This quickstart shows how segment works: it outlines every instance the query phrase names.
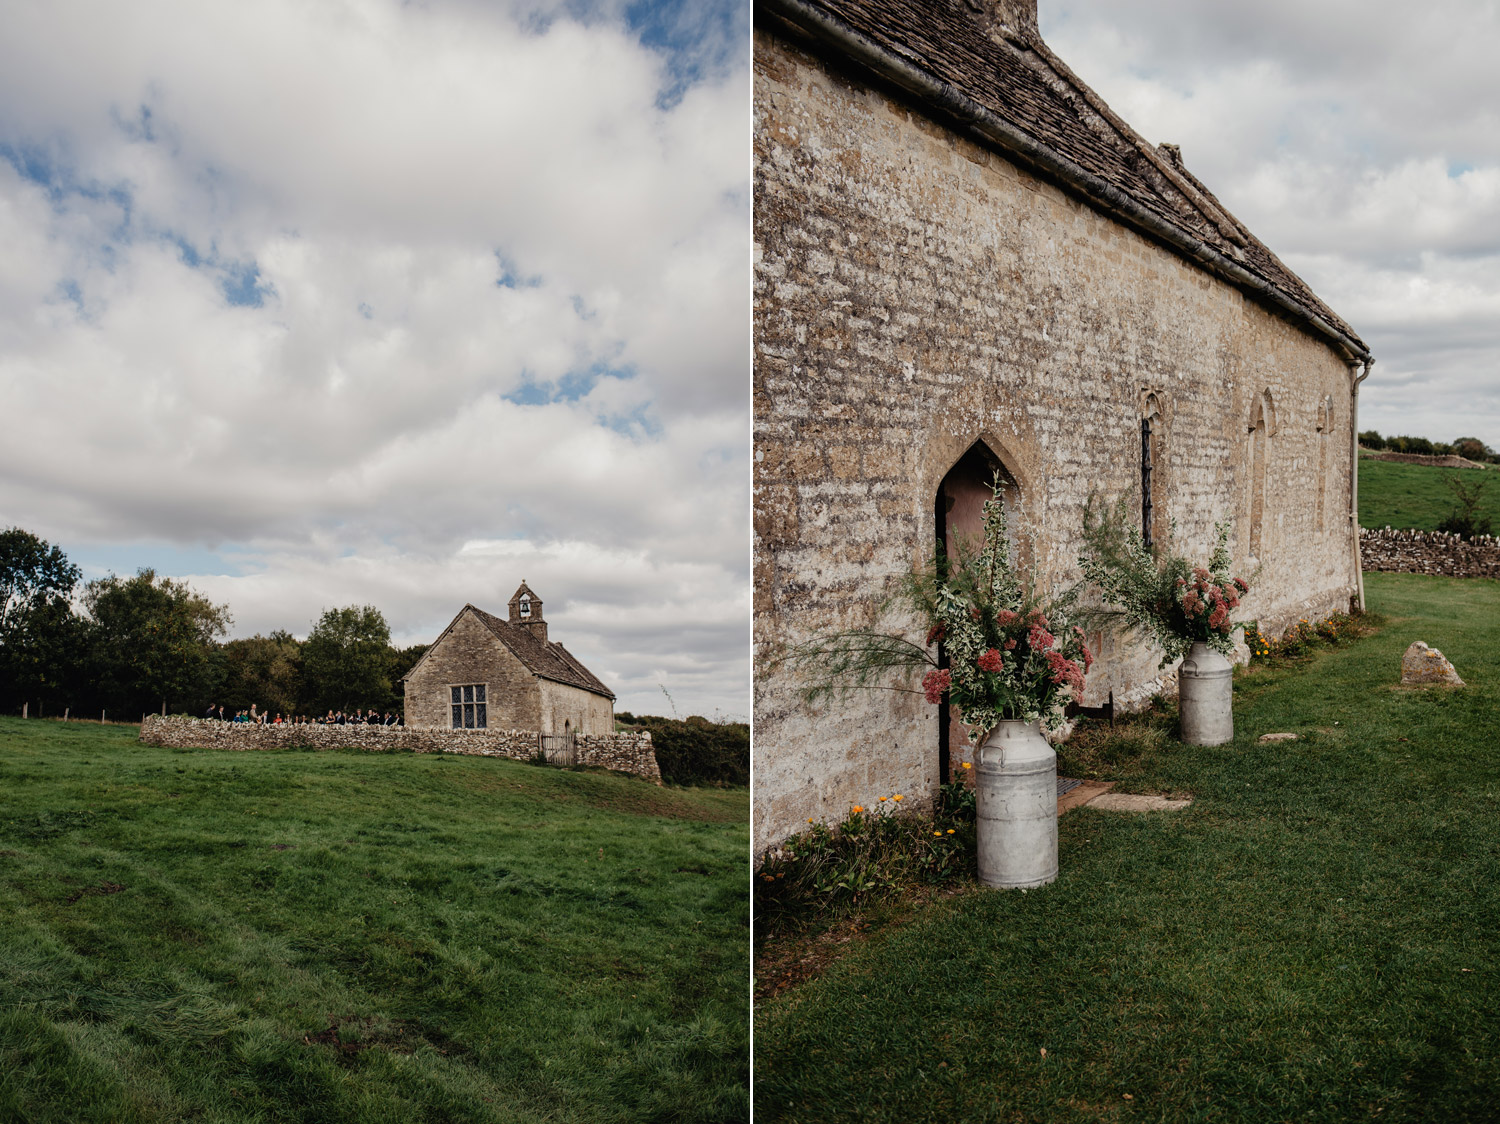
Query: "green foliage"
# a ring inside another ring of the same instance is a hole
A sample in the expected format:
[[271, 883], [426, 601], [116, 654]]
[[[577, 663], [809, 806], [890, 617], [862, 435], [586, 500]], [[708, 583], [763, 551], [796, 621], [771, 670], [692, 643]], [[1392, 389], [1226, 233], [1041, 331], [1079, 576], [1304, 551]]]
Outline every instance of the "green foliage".
[[222, 657], [213, 641], [225, 632], [231, 620], [227, 606], [214, 604], [183, 582], [160, 577], [145, 568], [129, 579], [112, 576], [87, 583], [83, 599], [90, 618], [88, 660], [96, 692], [103, 706], [126, 714], [139, 714], [165, 704], [168, 709], [196, 710], [204, 706], [222, 681]]
[[378, 609], [371, 605], [326, 609], [302, 646], [303, 674], [306, 701], [314, 712], [388, 706], [391, 698], [389, 627]]
[[750, 731], [747, 723], [725, 722], [715, 723], [697, 715], [683, 720], [654, 716], [636, 716], [627, 711], [616, 714], [617, 722], [628, 727], [642, 729], [650, 733], [658, 766], [665, 781], [679, 785], [748, 786], [750, 779]]
[[302, 645], [288, 631], [276, 630], [268, 637], [259, 635], [225, 642], [222, 646], [225, 659], [226, 678], [218, 700], [229, 712], [249, 709], [252, 704], [269, 713], [296, 714], [302, 712]]
[[[1223, 747], [1114, 745], [1126, 769], [1096, 766], [1123, 791], [1182, 793], [1195, 799], [1183, 812], [1139, 814], [1079, 808], [1059, 820], [1059, 879], [1027, 894], [974, 890], [937, 897], [870, 939], [848, 941], [831, 970], [761, 1003], [755, 1014], [757, 1120], [920, 1124], [961, 1120], [1490, 1121], [1500, 1080], [1500, 917], [1500, 756], [1495, 753], [1494, 715], [1500, 707], [1500, 582], [1367, 573], [1366, 597], [1393, 625], [1348, 646], [1318, 648], [1304, 662], [1265, 666], [1235, 677], [1235, 741]], [[1397, 689], [1401, 653], [1415, 636], [1441, 647], [1471, 686], [1462, 691]], [[1294, 732], [1296, 742], [1259, 743], [1269, 732]]]
[[82, 667], [85, 640], [82, 627], [69, 602], [80, 575], [78, 567], [69, 562], [61, 550], [19, 527], [0, 531], [0, 705], [6, 710], [19, 710], [23, 701], [52, 699], [59, 710], [70, 701]]
[[1493, 523], [1489, 516], [1479, 514], [1478, 509], [1490, 479], [1485, 476], [1477, 476], [1469, 481], [1455, 473], [1448, 473], [1443, 476], [1443, 484], [1454, 496], [1455, 504], [1447, 517], [1438, 524], [1437, 531], [1458, 535], [1466, 540], [1471, 540], [1478, 535], [1490, 535]]
[[1227, 656], [1232, 654], [1234, 624], [1229, 615], [1249, 588], [1248, 581], [1231, 575], [1227, 523], [1215, 524], [1216, 544], [1206, 568], [1197, 567], [1166, 545], [1148, 549], [1134, 518], [1130, 497], [1123, 497], [1113, 506], [1101, 505], [1091, 496], [1085, 509], [1083, 533], [1084, 549], [1078, 560], [1086, 582], [1097, 587], [1107, 609], [1093, 620], [1127, 633], [1143, 634], [1163, 652], [1161, 667], [1183, 656], [1196, 640]]
[[[1446, 477], [1488, 480], [1489, 470], [1465, 469], [1447, 470], [1429, 466], [1380, 461], [1366, 457], [1359, 460], [1359, 523], [1366, 528], [1392, 527], [1397, 529], [1434, 530], [1454, 511], [1454, 495], [1443, 482]], [[1495, 526], [1500, 526], [1500, 489], [1487, 489], [1477, 502], [1474, 512], [1476, 519], [1490, 519]]]
[[929, 673], [923, 682], [928, 702], [937, 703], [944, 689], [977, 743], [1003, 719], [1042, 720], [1045, 727], [1059, 726], [1067, 703], [1082, 695], [1084, 675], [1091, 658], [1083, 644], [1083, 633], [1066, 619], [1075, 591], [1046, 602], [1016, 571], [1010, 560], [1005, 512], [998, 481], [992, 496], [984, 505], [984, 533], [973, 558], [970, 545], [960, 543], [952, 559], [939, 556], [928, 643], [941, 638], [945, 644], [950, 668]]
[[748, 1117], [748, 795], [745, 790], [669, 789], [614, 775], [535, 769], [499, 759], [354, 753], [177, 751], [138, 745], [134, 728], [2, 719], [0, 731], [0, 1120], [108, 1124], [124, 1121], [273, 1121], [540, 1124], [567, 1121], [733, 1121]]
[[12, 527], [0, 532], [0, 644], [12, 634], [16, 617], [57, 602], [67, 602], [81, 576], [80, 568], [68, 561], [61, 549], [18, 527]]
[[1340, 611], [1316, 621], [1303, 618], [1288, 628], [1279, 637], [1270, 637], [1261, 632], [1257, 621], [1245, 623], [1245, 641], [1250, 650], [1253, 661], [1283, 662], [1303, 657], [1320, 647], [1344, 645], [1369, 632], [1377, 624], [1363, 614], [1358, 619]]
[[1358, 436], [1358, 444], [1372, 450], [1379, 451], [1385, 449], [1385, 441], [1376, 430], [1362, 431]]
[[854, 805], [842, 821], [833, 825], [810, 821], [811, 826], [766, 855], [756, 878], [755, 902], [757, 930], [774, 932], [846, 915], [876, 902], [910, 894], [918, 885], [955, 882], [973, 877], [975, 846], [975, 807], [973, 789], [960, 782], [942, 786], [935, 816], [898, 815], [902, 793], [880, 797], [870, 806]]

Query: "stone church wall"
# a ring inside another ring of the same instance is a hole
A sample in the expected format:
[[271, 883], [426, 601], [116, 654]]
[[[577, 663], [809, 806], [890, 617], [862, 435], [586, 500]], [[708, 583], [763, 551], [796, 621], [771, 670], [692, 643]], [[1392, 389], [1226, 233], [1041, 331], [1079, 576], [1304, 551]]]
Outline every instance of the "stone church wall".
[[540, 731], [547, 734], [561, 734], [567, 729], [584, 733], [602, 733], [614, 730], [613, 701], [593, 692], [548, 680], [540, 680]]
[[[884, 94], [848, 80], [765, 30], [757, 28], [755, 55], [755, 750], [755, 846], [761, 851], [812, 819], [841, 819], [852, 805], [898, 791], [917, 804], [930, 799], [938, 782], [937, 710], [916, 693], [874, 690], [810, 708], [768, 658], [817, 632], [881, 623], [915, 632], [915, 622], [877, 615], [896, 578], [927, 557], [935, 535], [935, 495], [942, 478], [976, 440], [982, 440], [1014, 476], [1025, 556], [1045, 584], [1075, 581], [1083, 507], [1092, 492], [1110, 500], [1139, 488], [1142, 402], [1154, 393], [1163, 417], [1157, 499], [1177, 522], [1182, 552], [1207, 559], [1216, 519], [1233, 519], [1236, 558], [1249, 553], [1251, 508], [1260, 496], [1261, 556], [1242, 569], [1261, 570], [1241, 615], [1269, 627], [1348, 606], [1356, 584], [1349, 502], [1351, 372], [1329, 346], [1187, 262], [1001, 157], [946, 130]], [[1141, 702], [1162, 685], [1153, 650], [1107, 642], [1084, 701]], [[1259, 492], [1249, 460], [1256, 402], [1267, 416]]]
[[440, 643], [435, 644], [406, 683], [404, 715], [409, 727], [451, 727], [450, 686], [485, 683], [487, 690], [487, 712], [490, 728], [507, 727], [528, 730], [544, 730], [541, 691], [533, 674], [471, 613], [463, 613]]
[[[486, 730], [422, 729], [406, 727], [291, 725], [272, 726], [204, 720], [192, 717], [148, 715], [142, 725], [140, 741], [148, 745], [242, 751], [296, 748], [364, 750], [374, 752], [450, 753], [527, 760], [535, 757], [540, 747], [536, 731], [490, 729]], [[580, 736], [576, 738], [575, 764], [632, 773], [662, 783], [649, 732]]]

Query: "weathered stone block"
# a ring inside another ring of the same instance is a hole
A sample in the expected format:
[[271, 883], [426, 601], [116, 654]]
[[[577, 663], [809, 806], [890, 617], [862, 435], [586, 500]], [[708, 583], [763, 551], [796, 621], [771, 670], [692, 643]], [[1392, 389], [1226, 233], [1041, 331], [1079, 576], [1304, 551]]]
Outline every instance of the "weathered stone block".
[[1465, 686], [1464, 682], [1458, 675], [1453, 666], [1439, 651], [1418, 640], [1408, 647], [1402, 658], [1401, 684], [1405, 686], [1446, 685], [1453, 686]]

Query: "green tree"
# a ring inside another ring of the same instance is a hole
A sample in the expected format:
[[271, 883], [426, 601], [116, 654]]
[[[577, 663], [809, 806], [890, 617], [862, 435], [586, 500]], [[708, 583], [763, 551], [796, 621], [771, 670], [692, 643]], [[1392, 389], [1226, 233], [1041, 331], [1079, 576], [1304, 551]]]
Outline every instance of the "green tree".
[[1477, 510], [1489, 482], [1485, 475], [1473, 470], [1467, 470], [1477, 478], [1468, 481], [1454, 473], [1446, 473], [1443, 478], [1443, 484], [1453, 493], [1456, 503], [1447, 517], [1438, 524], [1437, 530], [1451, 534], [1455, 534], [1466, 540], [1471, 540], [1478, 535], [1489, 535], [1492, 529], [1492, 522], [1489, 516], [1480, 516]]
[[305, 698], [315, 712], [388, 706], [391, 694], [389, 626], [380, 611], [371, 605], [326, 609], [302, 646]]
[[1386, 440], [1376, 430], [1370, 430], [1359, 433], [1358, 442], [1361, 446], [1373, 450], [1383, 450], [1387, 444]]
[[0, 531], [0, 703], [7, 711], [31, 700], [59, 709], [73, 701], [83, 645], [82, 629], [71, 605], [71, 596], [82, 573], [57, 547], [18, 527]]
[[130, 578], [111, 576], [88, 583], [83, 599], [89, 615], [89, 661], [100, 705], [126, 716], [162, 707], [193, 712], [207, 704], [223, 679], [223, 656], [214, 641], [226, 631], [231, 621], [227, 605], [215, 605], [183, 582], [158, 576], [149, 568]]
[[1494, 451], [1483, 441], [1474, 437], [1459, 437], [1452, 442], [1453, 451], [1458, 455], [1476, 462], [1484, 462], [1494, 458]]
[[276, 629], [270, 636], [257, 635], [228, 641], [222, 645], [225, 661], [225, 681], [218, 701], [229, 711], [247, 709], [253, 704], [264, 710], [294, 715], [302, 709], [302, 645], [290, 632]]
[[427, 651], [430, 645], [420, 644], [402, 648], [388, 648], [388, 674], [392, 685], [389, 705], [399, 711], [404, 709], [404, 685], [401, 681], [403, 676], [407, 674]]

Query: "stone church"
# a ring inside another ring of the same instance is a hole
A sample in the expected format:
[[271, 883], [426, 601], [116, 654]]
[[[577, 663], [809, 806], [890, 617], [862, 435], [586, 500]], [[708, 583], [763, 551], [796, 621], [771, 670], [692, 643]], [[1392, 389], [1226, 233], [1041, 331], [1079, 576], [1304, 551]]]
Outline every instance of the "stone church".
[[549, 640], [542, 602], [523, 580], [508, 604], [508, 620], [466, 604], [405, 678], [405, 722], [410, 727], [522, 730], [549, 734], [607, 735], [614, 733], [613, 710], [614, 694], [560, 643]]
[[[1145, 530], [1159, 540], [1176, 521], [1178, 550], [1207, 559], [1216, 520], [1232, 520], [1235, 561], [1258, 581], [1240, 614], [1274, 632], [1294, 619], [1348, 608], [1360, 595], [1354, 472], [1357, 390], [1372, 361], [1366, 344], [1193, 176], [1176, 146], [1149, 144], [1083, 83], [1039, 37], [1035, 0], [756, 0], [754, 61], [755, 753], [756, 850], [763, 850], [814, 819], [834, 820], [888, 792], [922, 803], [968, 752], [963, 729], [916, 691], [869, 691], [813, 708], [799, 698], [794, 676], [767, 658], [819, 632], [877, 624], [915, 631], [916, 623], [878, 617], [895, 577], [930, 558], [935, 543], [978, 531], [978, 507], [998, 470], [1023, 558], [1046, 587], [1074, 582], [1085, 502], [1133, 496]], [[1152, 649], [1105, 642], [1084, 702], [1137, 705], [1165, 686]]]

